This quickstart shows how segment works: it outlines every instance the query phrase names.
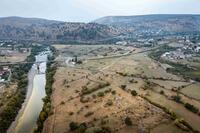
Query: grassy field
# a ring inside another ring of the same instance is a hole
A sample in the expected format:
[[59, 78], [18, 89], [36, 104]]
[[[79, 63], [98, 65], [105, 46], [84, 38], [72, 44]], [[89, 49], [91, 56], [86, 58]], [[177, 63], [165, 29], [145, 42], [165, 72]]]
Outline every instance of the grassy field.
[[193, 84], [182, 89], [181, 90], [182, 93], [190, 97], [200, 100], [200, 83], [197, 83]]
[[55, 44], [57, 45], [52, 45], [54, 46], [59, 50], [62, 56], [71, 56], [69, 57], [77, 56], [81, 58], [92, 57], [98, 57], [111, 56], [116, 55], [123, 54], [131, 50], [128, 49], [128, 48], [120, 46], [114, 45], [80, 45], [63, 45]]

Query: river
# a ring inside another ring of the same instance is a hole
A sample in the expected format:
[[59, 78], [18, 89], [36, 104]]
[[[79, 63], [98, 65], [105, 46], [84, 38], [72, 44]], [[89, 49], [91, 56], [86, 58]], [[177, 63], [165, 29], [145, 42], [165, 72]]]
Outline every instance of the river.
[[8, 133], [31, 133], [36, 125], [36, 122], [39, 115], [41, 111], [43, 106], [43, 102], [42, 100], [46, 95], [45, 91], [46, 79], [46, 73], [45, 75], [46, 69], [46, 64], [47, 60], [48, 52], [43, 52], [36, 56], [36, 62], [41, 62], [37, 65], [39, 65], [39, 70], [37, 70], [38, 68], [36, 64], [33, 64], [33, 65], [28, 75], [28, 88], [26, 97], [25, 101], [22, 106], [21, 110], [20, 110], [16, 119], [12, 124], [8, 131]]

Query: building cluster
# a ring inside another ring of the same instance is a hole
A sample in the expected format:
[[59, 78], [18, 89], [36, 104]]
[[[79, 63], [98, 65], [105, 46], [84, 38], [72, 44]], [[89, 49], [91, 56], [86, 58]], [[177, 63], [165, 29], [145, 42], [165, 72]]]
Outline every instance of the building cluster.
[[179, 48], [178, 48], [174, 51], [164, 52], [166, 53], [162, 54], [161, 58], [169, 60], [173, 60], [186, 59], [191, 57], [195, 55], [196, 54], [200, 54], [200, 43], [196, 44], [190, 45], [187, 44], [184, 44], [184, 46]]
[[174, 51], [166, 52], [161, 56], [161, 58], [169, 60], [173, 60], [184, 59], [186, 58], [186, 54], [185, 56], [184, 53], [180, 51], [176, 50], [178, 51]]
[[11, 73], [11, 71], [9, 67], [10, 66], [1, 66], [0, 69], [0, 83], [5, 82], [9, 80], [9, 77]]

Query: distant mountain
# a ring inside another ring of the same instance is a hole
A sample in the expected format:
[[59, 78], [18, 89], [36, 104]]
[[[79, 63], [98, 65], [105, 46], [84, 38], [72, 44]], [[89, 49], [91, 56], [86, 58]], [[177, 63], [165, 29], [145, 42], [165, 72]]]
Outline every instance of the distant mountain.
[[200, 31], [200, 15], [164, 15], [160, 14], [162, 15], [151, 15], [131, 16], [110, 16], [101, 18], [94, 21], [96, 23], [103, 24], [120, 28], [125, 31], [130, 33], [133, 32], [139, 32], [139, 33], [143, 32], [147, 32], [158, 33], [158, 34], [162, 32], [191, 32]]
[[114, 37], [120, 34], [119, 30], [116, 29], [111, 26], [102, 25], [102, 24], [91, 23], [85, 24], [87, 23], [70, 23], [59, 21], [49, 20], [34, 18], [9, 17], [5, 17], [7, 18], [0, 18], [0, 39], [9, 39], [22, 40], [43, 41], [54, 41], [59, 42], [57, 41], [66, 42], [93, 42], [102, 40]]

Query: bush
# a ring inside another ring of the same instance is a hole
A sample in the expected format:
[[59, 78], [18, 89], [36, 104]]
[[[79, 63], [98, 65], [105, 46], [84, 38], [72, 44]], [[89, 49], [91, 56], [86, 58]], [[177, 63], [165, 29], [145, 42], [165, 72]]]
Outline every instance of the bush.
[[194, 106], [188, 103], [185, 104], [185, 108], [186, 108], [194, 113], [198, 113], [199, 112], [198, 108], [197, 108]]
[[74, 114], [74, 112], [69, 112], [69, 114], [70, 116]]
[[87, 128], [87, 127], [86, 123], [81, 123], [78, 128], [78, 133], [84, 133]]
[[104, 96], [104, 92], [98, 92], [97, 95], [99, 97], [103, 97]]
[[134, 90], [131, 91], [132, 96], [137, 96], [137, 92]]
[[127, 77], [127, 73], [119, 72], [115, 72], [118, 74], [125, 77], [126, 75]]
[[172, 98], [175, 102], [180, 103], [182, 103], [181, 98], [179, 95], [175, 95], [177, 96], [172, 96]]
[[85, 115], [85, 117], [88, 117], [94, 114], [94, 112], [87, 112]]
[[105, 83], [100, 83], [97, 85], [91, 88], [89, 88], [86, 86], [82, 86], [82, 90], [81, 91], [82, 95], [91, 94], [93, 92], [105, 87], [110, 85], [111, 84], [107, 82]]
[[59, 104], [64, 105], [66, 103], [63, 101]]
[[161, 90], [160, 93], [162, 95], [164, 95], [165, 94], [163, 90]]
[[114, 90], [111, 92], [114, 96], [116, 93], [116, 91]]
[[121, 85], [121, 89], [125, 90], [126, 89], [126, 85]]
[[108, 89], [103, 92], [107, 93], [111, 92], [111, 88]]
[[77, 129], [78, 129], [79, 125], [78, 127], [78, 123], [74, 122], [70, 122], [69, 126], [71, 131], [73, 131]]
[[132, 121], [130, 117], [126, 117], [125, 120], [125, 124], [128, 126], [132, 126]]
[[133, 83], [134, 81], [134, 79], [129, 80], [129, 83]]

